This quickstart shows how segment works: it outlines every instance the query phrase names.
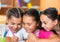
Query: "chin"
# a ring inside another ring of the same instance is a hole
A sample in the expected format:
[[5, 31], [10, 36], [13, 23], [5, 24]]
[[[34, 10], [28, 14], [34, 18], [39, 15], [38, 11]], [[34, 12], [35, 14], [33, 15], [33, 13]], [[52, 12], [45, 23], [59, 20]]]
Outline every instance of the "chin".
[[19, 31], [14, 31], [14, 33], [18, 32]]
[[29, 30], [28, 33], [31, 33]]
[[51, 31], [49, 30], [48, 30], [46, 31]]
[[31, 31], [26, 31], [29, 33], [31, 33]]
[[44, 30], [47, 31], [51, 31], [49, 30]]

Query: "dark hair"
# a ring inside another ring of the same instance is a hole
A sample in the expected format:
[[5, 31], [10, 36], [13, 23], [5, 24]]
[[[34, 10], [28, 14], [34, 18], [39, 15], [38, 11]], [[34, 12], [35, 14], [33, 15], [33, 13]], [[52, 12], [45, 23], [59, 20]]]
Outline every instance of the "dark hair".
[[37, 10], [32, 8], [30, 9], [23, 14], [26, 15], [34, 17], [34, 19], [38, 24], [39, 20], [39, 14]]
[[58, 12], [56, 8], [50, 7], [52, 8], [45, 9], [47, 10], [42, 11], [40, 15], [43, 14], [47, 16], [49, 18], [54, 21], [54, 20], [58, 18]]
[[[51, 7], [49, 8], [48, 8], [41, 12], [40, 17], [43, 13], [45, 15], [53, 21], [57, 19], [59, 22], [58, 16], [59, 18], [58, 13], [58, 12], [56, 8], [52, 7]], [[57, 34], [55, 30], [50, 30], [54, 33]], [[44, 29], [43, 27], [42, 29]]]
[[58, 15], [58, 19], [60, 22], [60, 15]]
[[12, 18], [10, 17], [13, 16], [17, 18], [24, 16], [23, 15], [23, 11], [19, 8], [10, 8], [12, 9], [8, 9], [6, 13], [8, 19]]

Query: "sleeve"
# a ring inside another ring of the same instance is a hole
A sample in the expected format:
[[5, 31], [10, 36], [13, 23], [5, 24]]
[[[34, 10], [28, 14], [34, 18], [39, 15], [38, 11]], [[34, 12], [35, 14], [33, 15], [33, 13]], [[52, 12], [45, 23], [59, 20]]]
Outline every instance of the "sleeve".
[[26, 42], [24, 41], [18, 41], [21, 42]]
[[22, 34], [24, 39], [27, 39], [28, 34], [23, 27], [22, 32]]
[[7, 29], [7, 25], [1, 24], [0, 25], [0, 35], [3, 36], [4, 36], [4, 34]]

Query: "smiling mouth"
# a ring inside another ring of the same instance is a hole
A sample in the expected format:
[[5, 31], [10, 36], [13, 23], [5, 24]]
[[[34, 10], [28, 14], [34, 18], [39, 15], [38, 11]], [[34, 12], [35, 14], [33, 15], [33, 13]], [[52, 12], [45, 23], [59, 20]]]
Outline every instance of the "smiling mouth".
[[31, 32], [31, 29], [28, 29], [25, 31], [30, 32]]
[[50, 29], [48, 28], [45, 29], [46, 31], [50, 31]]

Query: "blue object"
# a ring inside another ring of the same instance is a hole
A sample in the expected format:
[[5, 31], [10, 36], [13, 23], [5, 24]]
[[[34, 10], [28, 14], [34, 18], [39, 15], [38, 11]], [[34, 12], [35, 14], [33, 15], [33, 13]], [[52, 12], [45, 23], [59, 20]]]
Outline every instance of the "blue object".
[[2, 37], [6, 37], [6, 36], [8, 32], [8, 31], [7, 29], [4, 33], [4, 36]]
[[39, 15], [40, 17], [40, 10], [38, 10]]
[[30, 2], [30, 0], [24, 0], [25, 4], [26, 3]]
[[1, 1], [0, 3], [0, 10], [1, 8]]

